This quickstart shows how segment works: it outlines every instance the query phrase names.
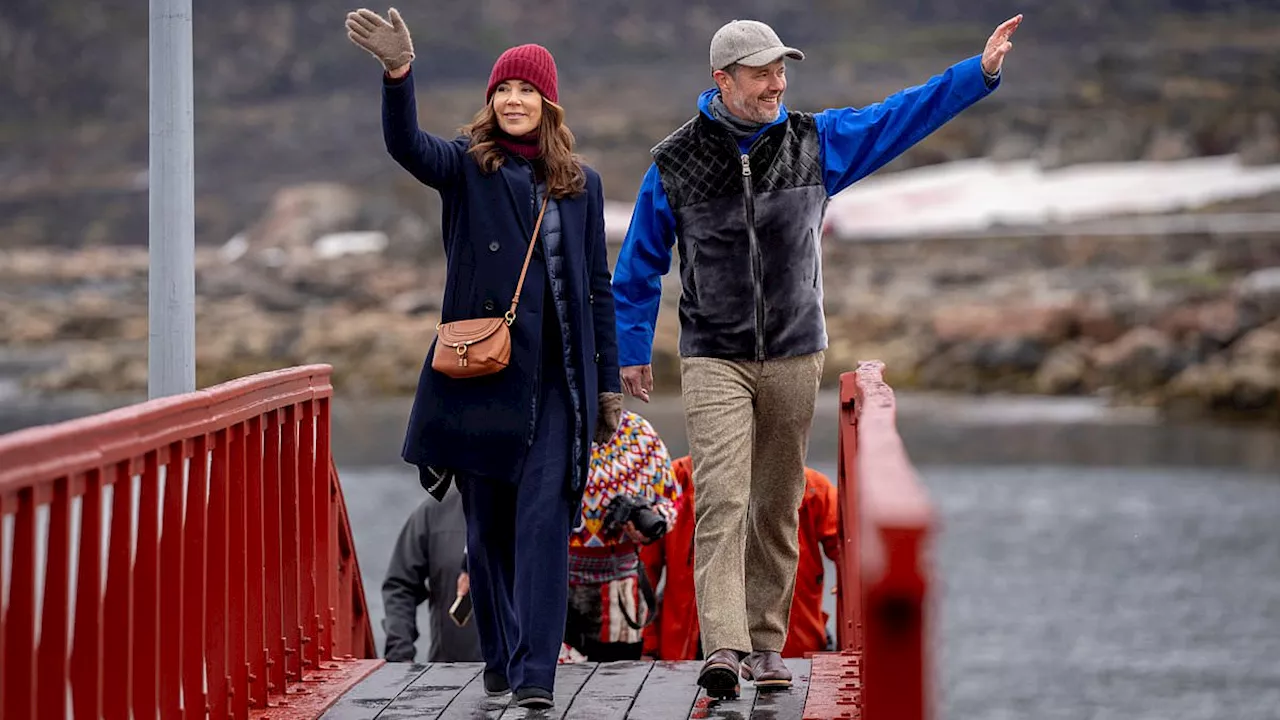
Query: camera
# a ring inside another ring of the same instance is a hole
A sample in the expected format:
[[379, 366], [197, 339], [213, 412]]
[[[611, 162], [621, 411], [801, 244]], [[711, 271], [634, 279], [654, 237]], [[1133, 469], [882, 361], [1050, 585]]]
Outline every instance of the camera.
[[602, 523], [602, 532], [607, 535], [621, 533], [625, 524], [630, 521], [637, 530], [651, 542], [661, 538], [667, 530], [666, 520], [654, 509], [653, 501], [631, 495], [621, 495], [613, 498], [608, 504]]

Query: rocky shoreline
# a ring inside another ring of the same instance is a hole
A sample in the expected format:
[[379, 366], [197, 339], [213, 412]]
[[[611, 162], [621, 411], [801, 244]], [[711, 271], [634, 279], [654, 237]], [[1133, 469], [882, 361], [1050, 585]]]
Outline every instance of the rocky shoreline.
[[[865, 358], [885, 361], [888, 381], [901, 390], [1105, 396], [1116, 404], [1152, 407], [1173, 418], [1205, 417], [1280, 425], [1280, 236], [1252, 231], [1163, 235], [1067, 230], [980, 237], [854, 242], [829, 239], [823, 246], [829, 341], [826, 383]], [[197, 251], [197, 368], [199, 386], [266, 369], [311, 362], [331, 363], [339, 393], [373, 395], [411, 394], [437, 322], [443, 274], [438, 251], [423, 247], [422, 219], [402, 218], [390, 234], [347, 232], [360, 224], [361, 203], [344, 202], [343, 188], [312, 186], [283, 192], [258, 224], [227, 246]], [[11, 353], [59, 352], [63, 360], [26, 369], [21, 382], [29, 391], [54, 393], [77, 390], [128, 392], [146, 389], [147, 255], [145, 247], [68, 250], [0, 250], [0, 336]], [[659, 389], [678, 390], [676, 298], [679, 280], [669, 275], [655, 345], [654, 370]]]

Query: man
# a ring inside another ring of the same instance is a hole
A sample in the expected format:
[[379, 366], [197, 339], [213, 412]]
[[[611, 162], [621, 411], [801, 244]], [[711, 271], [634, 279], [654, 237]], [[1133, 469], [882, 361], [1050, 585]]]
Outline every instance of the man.
[[438, 503], [433, 497], [423, 501], [406, 520], [393, 551], [382, 588], [385, 615], [383, 625], [386, 636], [384, 655], [387, 662], [414, 662], [415, 644], [419, 635], [416, 619], [417, 606], [428, 601], [429, 629], [429, 646], [427, 657], [428, 662], [482, 662], [478, 634], [473, 620], [459, 627], [449, 615], [449, 610], [457, 598], [469, 591], [469, 579], [465, 572], [466, 528], [459, 491], [452, 484]]
[[652, 149], [654, 161], [643, 181], [613, 279], [623, 382], [626, 392], [646, 401], [652, 388], [651, 349], [663, 276], [670, 268], [672, 245], [680, 243], [682, 292], [679, 305], [682, 389], [696, 484], [695, 584], [704, 646], [710, 652], [697, 681], [714, 697], [737, 697], [739, 672], [763, 689], [787, 688], [792, 678], [781, 660], [797, 561], [797, 514], [804, 488], [804, 457], [826, 345], [819, 241], [828, 198], [885, 164], [996, 88], [1020, 15], [997, 27], [981, 55], [958, 63], [921, 86], [909, 88], [867, 108], [830, 109], [816, 114], [788, 112], [783, 103], [786, 59], [803, 60], [801, 51], [785, 46], [770, 27], [757, 21], [733, 21], [711, 38], [710, 59], [715, 87], [701, 94], [698, 114]]
[[[644, 653], [663, 661], [690, 660], [701, 657], [693, 575], [693, 512], [692, 461], [688, 455], [672, 462], [674, 473], [682, 489], [678, 506], [680, 510], [673, 528], [660, 540], [643, 548], [641, 554], [649, 580], [656, 583], [665, 571], [664, 589], [656, 621], [644, 630]], [[838, 495], [835, 487], [825, 475], [806, 466], [804, 496], [799, 512], [798, 544], [799, 558], [786, 642], [781, 652], [783, 657], [800, 657], [828, 649], [830, 642], [827, 631], [828, 615], [822, 608], [825, 577], [822, 555], [835, 562], [839, 552], [838, 523]]]

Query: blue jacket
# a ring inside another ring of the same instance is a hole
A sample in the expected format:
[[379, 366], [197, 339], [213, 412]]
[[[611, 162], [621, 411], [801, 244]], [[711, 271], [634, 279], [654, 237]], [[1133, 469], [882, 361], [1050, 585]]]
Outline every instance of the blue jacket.
[[[978, 55], [956, 64], [919, 86], [905, 89], [876, 104], [862, 108], [828, 109], [814, 115], [820, 139], [824, 186], [829, 197], [874, 172], [998, 87], [999, 77], [989, 82], [984, 76]], [[633, 211], [632, 221], [614, 267], [613, 284], [618, 327], [619, 361], [621, 366], [649, 365], [661, 294], [661, 277], [670, 270], [677, 223], [663, 187], [656, 164], [651, 164], [643, 179]], [[698, 102], [699, 112], [710, 117], [709, 103], [719, 91], [713, 88], [702, 93]], [[738, 141], [743, 153], [766, 128], [787, 121], [787, 109], [783, 106], [778, 119], [755, 136]]]
[[[388, 153], [417, 179], [440, 193], [447, 268], [441, 322], [480, 317], [500, 317], [509, 308], [537, 216], [535, 177], [530, 163], [512, 155], [497, 172], [487, 175], [467, 153], [468, 139], [443, 140], [419, 129], [412, 71], [401, 80], [383, 80], [383, 131]], [[524, 283], [512, 334], [511, 365], [494, 375], [454, 380], [431, 369], [434, 341], [424, 361], [402, 452], [406, 462], [506, 480], [518, 469], [533, 437], [532, 412], [542, 351], [547, 265], [537, 252]], [[605, 236], [601, 179], [595, 171], [586, 167], [586, 192], [559, 200], [562, 258], [569, 309], [569, 354], [581, 383], [575, 401], [585, 412], [583, 445], [589, 447], [598, 415], [598, 392], [620, 392], [613, 304]]]

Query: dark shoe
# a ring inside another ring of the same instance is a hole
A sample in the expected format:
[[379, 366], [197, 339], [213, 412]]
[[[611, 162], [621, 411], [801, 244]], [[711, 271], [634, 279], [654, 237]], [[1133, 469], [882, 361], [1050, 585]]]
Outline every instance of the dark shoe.
[[771, 651], [763, 651], [750, 653], [741, 663], [741, 676], [747, 680], [753, 680], [759, 690], [774, 690], [790, 688], [792, 681], [792, 674], [785, 664], [779, 652]]
[[485, 671], [483, 675], [483, 682], [486, 695], [492, 697], [501, 696], [510, 693], [510, 689], [508, 681], [503, 674], [495, 671]]
[[515, 691], [515, 699], [518, 706], [532, 710], [545, 710], [550, 709], [554, 706], [553, 695], [550, 691], [541, 688], [533, 687], [523, 687]]
[[739, 697], [740, 688], [738, 680], [739, 666], [739, 660], [737, 651], [726, 649], [722, 649], [716, 651], [709, 656], [699, 674], [697, 683], [706, 690], [708, 696], [717, 699], [735, 699]]

